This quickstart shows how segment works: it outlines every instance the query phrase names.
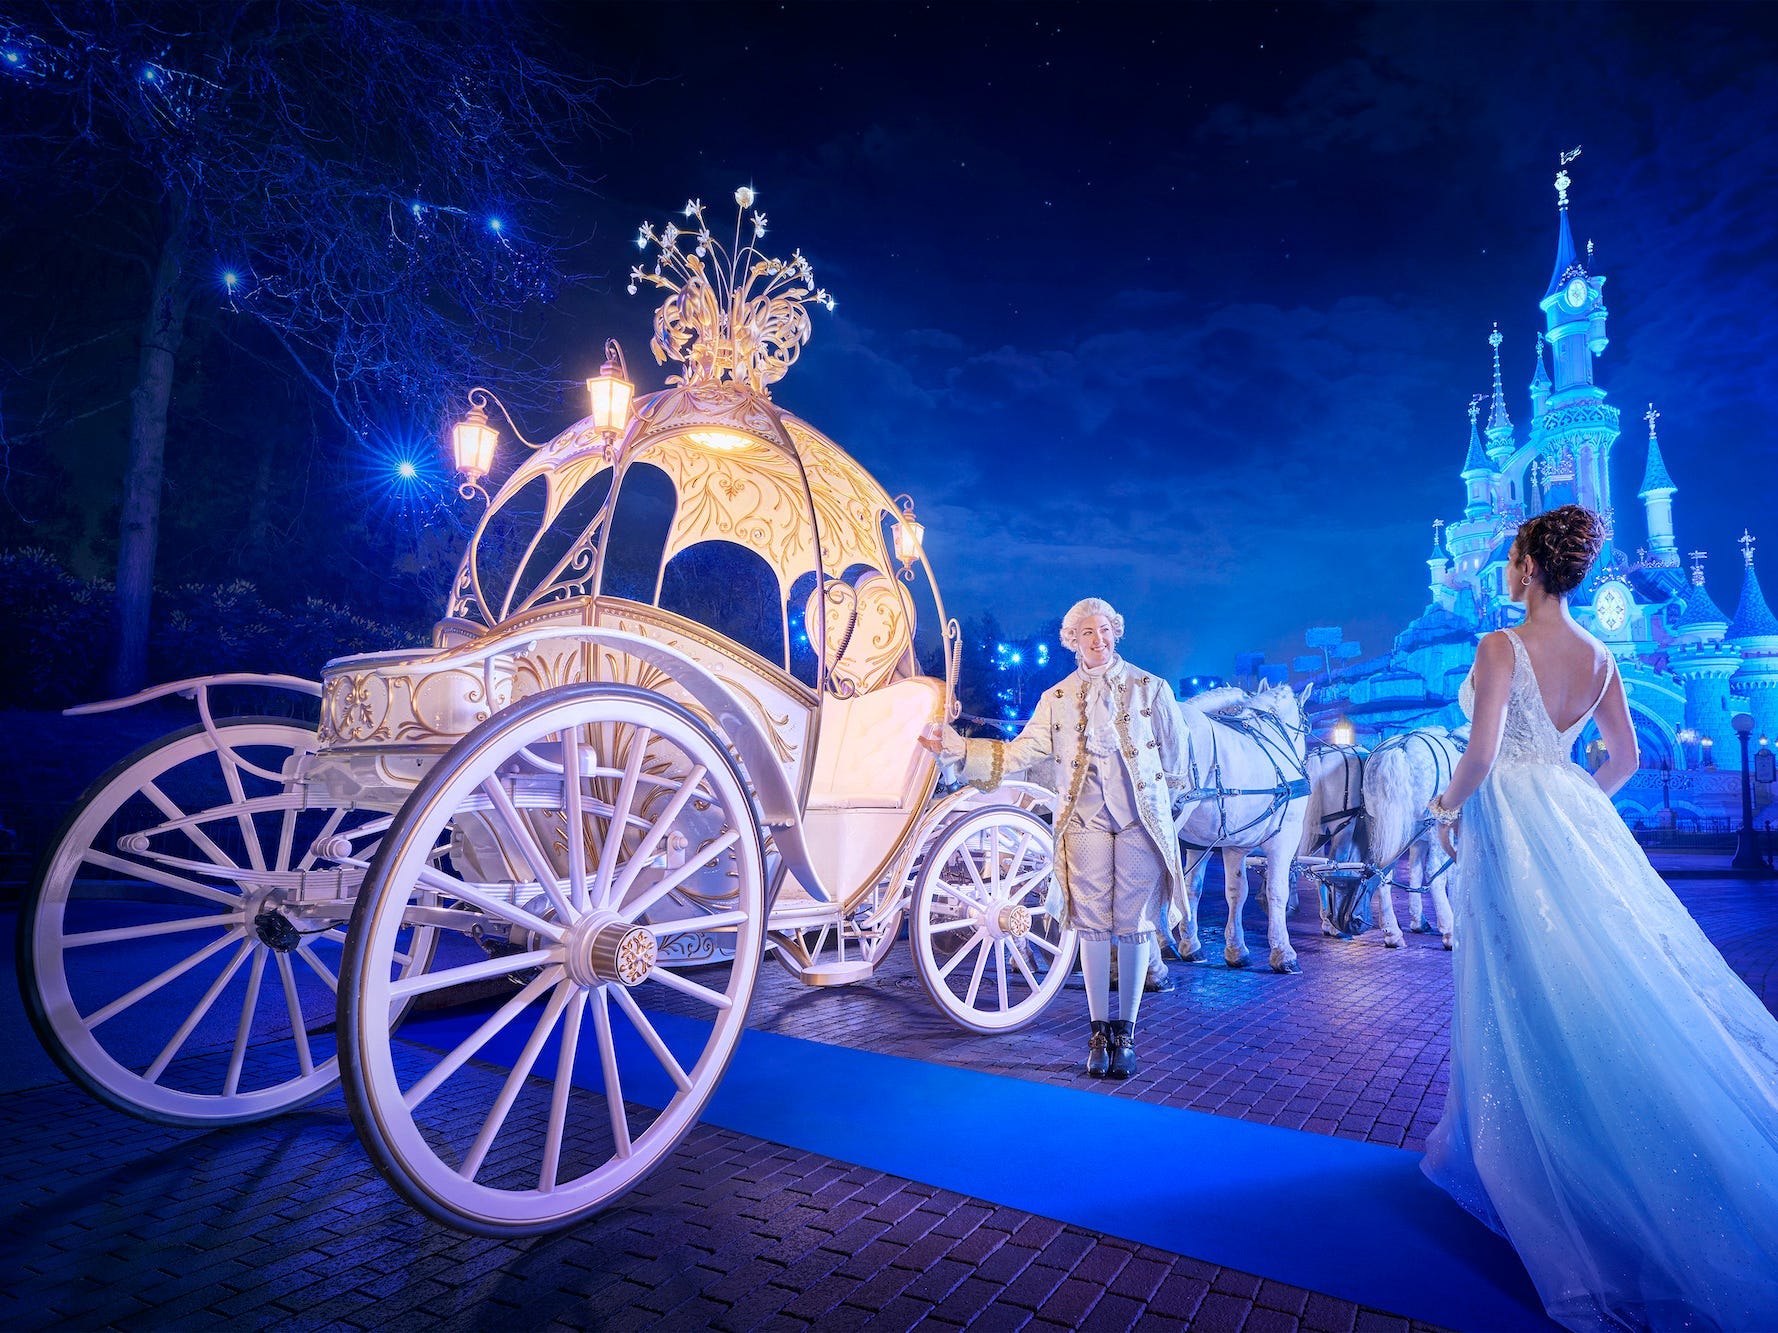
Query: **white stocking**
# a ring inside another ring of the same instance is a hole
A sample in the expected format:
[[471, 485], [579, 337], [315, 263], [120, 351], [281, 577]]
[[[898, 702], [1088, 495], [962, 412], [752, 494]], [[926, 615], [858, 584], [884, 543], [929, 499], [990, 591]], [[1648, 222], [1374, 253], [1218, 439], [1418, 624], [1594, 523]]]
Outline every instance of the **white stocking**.
[[1151, 940], [1145, 937], [1133, 943], [1118, 943], [1119, 984], [1118, 989], [1119, 1018], [1134, 1024], [1144, 989], [1147, 972], [1147, 951], [1151, 945]]
[[[1079, 947], [1081, 965], [1086, 987], [1090, 1020], [1104, 1021], [1109, 1018], [1111, 940], [1081, 940]], [[1138, 972], [1136, 985], [1139, 993], [1141, 988], [1141, 974]]]

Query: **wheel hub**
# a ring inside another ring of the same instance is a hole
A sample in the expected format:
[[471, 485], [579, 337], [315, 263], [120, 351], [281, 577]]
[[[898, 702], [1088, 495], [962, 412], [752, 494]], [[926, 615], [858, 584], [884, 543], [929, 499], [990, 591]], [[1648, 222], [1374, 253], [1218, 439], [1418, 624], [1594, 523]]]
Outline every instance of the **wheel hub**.
[[1029, 909], [1021, 903], [1012, 903], [1001, 908], [998, 914], [997, 923], [1000, 933], [1015, 940], [1021, 939], [1031, 930], [1032, 918]]
[[644, 981], [656, 964], [659, 943], [647, 927], [626, 922], [613, 915], [585, 917], [571, 928], [565, 940], [564, 968], [578, 985], [589, 988], [614, 982], [632, 988]]

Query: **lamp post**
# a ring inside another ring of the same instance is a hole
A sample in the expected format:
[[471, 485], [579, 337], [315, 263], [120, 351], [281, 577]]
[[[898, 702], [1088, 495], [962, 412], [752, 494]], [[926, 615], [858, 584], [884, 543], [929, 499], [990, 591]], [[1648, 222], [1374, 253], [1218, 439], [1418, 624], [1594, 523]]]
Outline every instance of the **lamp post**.
[[1351, 746], [1355, 740], [1355, 727], [1349, 719], [1342, 718], [1333, 725], [1330, 734], [1330, 738], [1333, 744], [1341, 746]]
[[1737, 840], [1737, 849], [1731, 865], [1735, 868], [1745, 870], [1759, 870], [1764, 868], [1755, 845], [1755, 831], [1753, 827], [1753, 798], [1750, 762], [1750, 742], [1755, 723], [1751, 714], [1741, 713], [1733, 716], [1732, 725], [1739, 738], [1741, 751], [1742, 821]]
[[1663, 754], [1660, 763], [1662, 775], [1662, 785], [1663, 805], [1659, 823], [1664, 830], [1674, 828], [1675, 816], [1670, 804], [1670, 796], [1672, 772], [1672, 760], [1670, 755]]
[[621, 348], [615, 339], [608, 339], [605, 348], [605, 360], [598, 375], [586, 380], [594, 429], [601, 436], [608, 458], [617, 441], [628, 428], [634, 385], [627, 377], [627, 368]]

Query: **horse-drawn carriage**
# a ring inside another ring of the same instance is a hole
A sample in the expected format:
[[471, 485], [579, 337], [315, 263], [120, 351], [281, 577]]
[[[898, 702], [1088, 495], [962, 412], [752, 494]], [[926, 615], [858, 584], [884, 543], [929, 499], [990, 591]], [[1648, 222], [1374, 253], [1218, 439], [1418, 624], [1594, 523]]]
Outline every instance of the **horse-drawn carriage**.
[[[120, 709], [175, 693], [196, 699], [198, 722], [132, 755], [90, 790], [52, 849], [21, 922], [21, 978], [38, 1035], [71, 1077], [110, 1104], [162, 1122], [207, 1125], [253, 1120], [304, 1104], [343, 1079], [351, 1114], [372, 1158], [402, 1196], [438, 1221], [490, 1235], [551, 1230], [594, 1212], [644, 1176], [697, 1120], [735, 1050], [766, 954], [815, 986], [865, 978], [907, 925], [919, 977], [944, 1014], [971, 1031], [1011, 1031], [1036, 1017], [1071, 971], [1076, 941], [1051, 909], [1052, 837], [1036, 787], [938, 795], [934, 759], [917, 745], [922, 726], [952, 714], [958, 643], [927, 566], [914, 516], [832, 441], [768, 396], [809, 335], [805, 303], [820, 299], [807, 264], [716, 242], [694, 204], [685, 230], [645, 231], [661, 262], [635, 277], [667, 288], [653, 345], [682, 372], [634, 404], [619, 354], [590, 385], [594, 412], [521, 459], [487, 505], [431, 644], [331, 661], [320, 680], [235, 675], [180, 682], [77, 711]], [[217, 695], [235, 687], [318, 697], [319, 722], [219, 713]], [[490, 471], [496, 436], [479, 391], [454, 440], [471, 489]], [[857, 1096], [860, 1089], [797, 1089], [796, 1095]]]

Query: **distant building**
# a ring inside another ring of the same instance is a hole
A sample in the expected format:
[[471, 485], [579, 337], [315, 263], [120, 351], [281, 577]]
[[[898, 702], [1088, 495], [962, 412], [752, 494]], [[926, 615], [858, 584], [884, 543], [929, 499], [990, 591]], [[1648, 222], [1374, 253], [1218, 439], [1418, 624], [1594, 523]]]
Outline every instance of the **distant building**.
[[[1457, 695], [1482, 635], [1521, 618], [1506, 591], [1508, 555], [1516, 529], [1527, 516], [1573, 501], [1597, 510], [1605, 519], [1608, 540], [1590, 576], [1570, 601], [1576, 617], [1616, 654], [1640, 742], [1642, 770], [1617, 798], [1627, 817], [1661, 822], [1666, 814], [1738, 818], [1740, 751], [1731, 720], [1738, 712], [1754, 716], [1754, 737], [1778, 735], [1778, 625], [1757, 578], [1752, 535], [1741, 537], [1741, 588], [1733, 615], [1726, 614], [1708, 591], [1703, 550], [1683, 554], [1675, 523], [1676, 483], [1665, 464], [1657, 432], [1658, 413], [1649, 405], [1645, 469], [1638, 492], [1646, 541], [1631, 556], [1611, 491], [1610, 458], [1620, 439], [1619, 413], [1593, 378], [1595, 362], [1608, 347], [1604, 275], [1595, 271], [1590, 241], [1583, 256], [1572, 241], [1565, 170], [1558, 175], [1558, 233], [1554, 268], [1539, 306], [1545, 317], [1529, 388], [1529, 424], [1522, 436], [1510, 418], [1503, 386], [1498, 326], [1489, 337], [1493, 358], [1492, 395], [1470, 401], [1468, 445], [1458, 474], [1466, 501], [1459, 517], [1435, 520], [1427, 564], [1429, 601], [1422, 614], [1397, 635], [1388, 654], [1321, 669], [1313, 658], [1298, 658], [1291, 668], [1260, 664], [1251, 653], [1238, 661], [1237, 679], [1319, 678], [1309, 715], [1321, 735], [1348, 727], [1362, 744], [1423, 724], [1461, 725]], [[1596, 758], [1597, 733], [1590, 726], [1579, 742], [1580, 759]]]

